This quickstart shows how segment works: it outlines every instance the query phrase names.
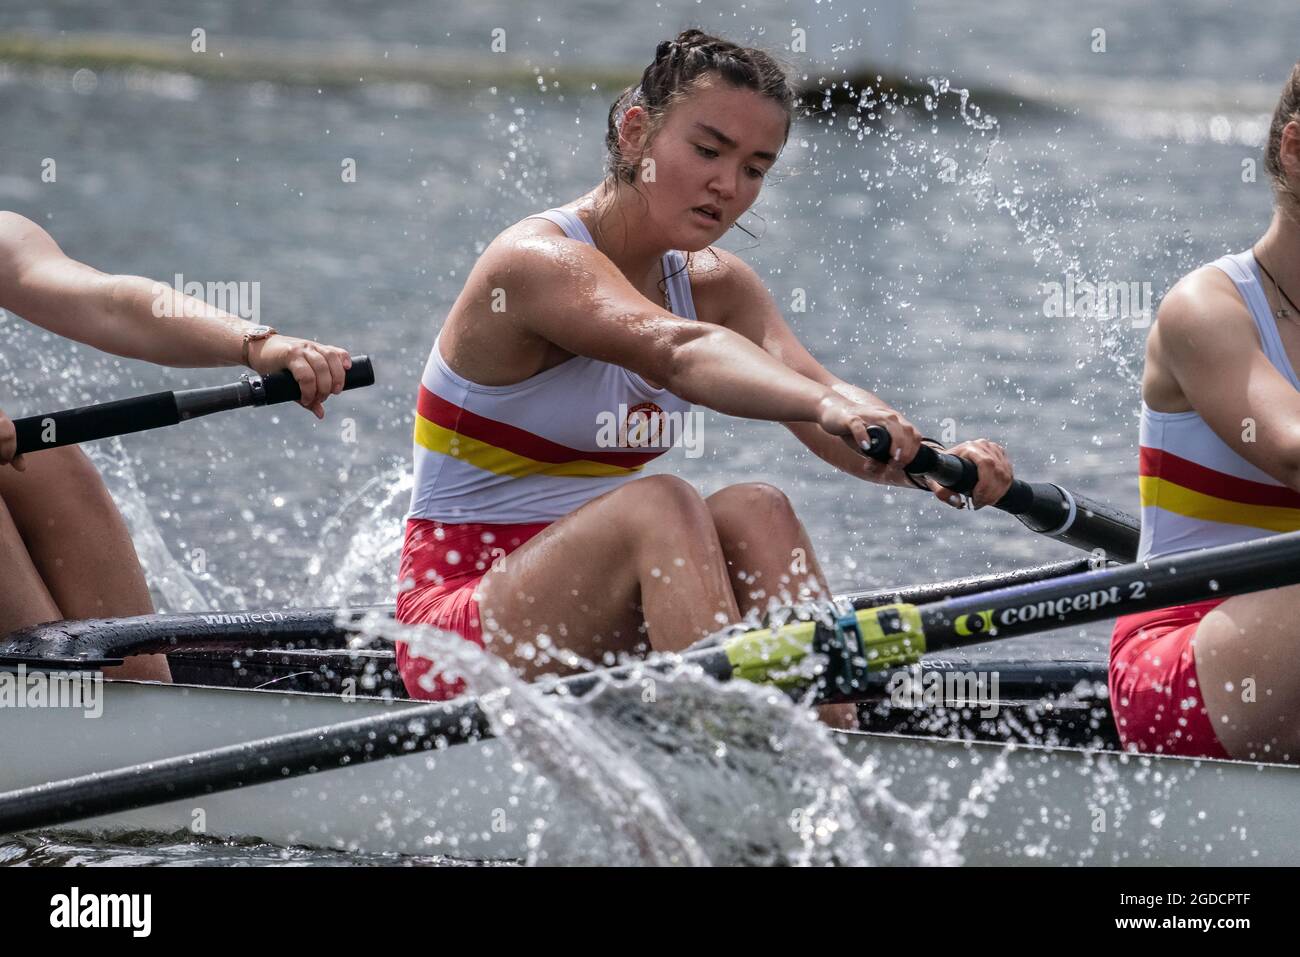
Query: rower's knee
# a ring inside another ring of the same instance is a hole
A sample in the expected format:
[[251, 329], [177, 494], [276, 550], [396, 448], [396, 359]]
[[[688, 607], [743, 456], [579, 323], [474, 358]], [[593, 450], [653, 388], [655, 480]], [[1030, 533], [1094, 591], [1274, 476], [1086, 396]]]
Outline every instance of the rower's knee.
[[768, 483], [752, 482], [729, 486], [709, 496], [706, 502], [713, 520], [720, 534], [743, 529], [770, 530], [777, 524], [797, 519], [792, 504], [782, 490]]
[[650, 540], [667, 536], [675, 538], [698, 535], [701, 530], [712, 530], [712, 522], [708, 507], [697, 489], [688, 482], [675, 476], [666, 474], [645, 477], [629, 483], [620, 489], [620, 493], [625, 499], [623, 514], [632, 517], [631, 529], [638, 540]]

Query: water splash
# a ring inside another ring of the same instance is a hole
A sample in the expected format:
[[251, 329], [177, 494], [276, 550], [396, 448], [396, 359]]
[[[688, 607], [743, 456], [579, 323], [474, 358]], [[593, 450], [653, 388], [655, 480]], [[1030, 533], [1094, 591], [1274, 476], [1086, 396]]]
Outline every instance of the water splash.
[[307, 565], [307, 578], [296, 597], [297, 603], [309, 605], [342, 605], [377, 601], [392, 595], [394, 575], [403, 540], [403, 520], [414, 479], [409, 466], [404, 463], [373, 477], [347, 500], [321, 527], [316, 548]]
[[517, 677], [504, 661], [453, 635], [370, 616], [360, 623], [357, 641], [406, 640], [445, 670], [463, 675], [495, 731], [526, 772], [514, 782], [512, 795], [524, 809], [511, 812], [527, 819], [529, 864], [824, 864], [957, 863], [951, 829], [938, 835], [927, 816], [891, 796], [874, 767], [856, 765], [837, 745], [833, 732], [815, 720], [810, 711], [774, 690], [741, 682], [721, 684], [672, 656], [654, 658], [580, 699], [545, 693]]

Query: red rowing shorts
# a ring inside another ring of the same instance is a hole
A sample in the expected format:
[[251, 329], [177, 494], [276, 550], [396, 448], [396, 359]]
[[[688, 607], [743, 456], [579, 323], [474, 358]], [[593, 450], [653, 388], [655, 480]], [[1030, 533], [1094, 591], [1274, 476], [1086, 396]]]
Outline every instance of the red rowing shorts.
[[[496, 560], [513, 552], [551, 523], [507, 524], [446, 524], [424, 519], [409, 519], [400, 563], [396, 618], [401, 623], [430, 625], [457, 633], [483, 648], [483, 642], [475, 589]], [[396, 643], [396, 662], [408, 694], [415, 699], [446, 700], [464, 692], [463, 680], [447, 680], [437, 673], [432, 676], [431, 688], [423, 687], [420, 678], [435, 668], [435, 661], [409, 654], [406, 643]]]
[[1197, 678], [1193, 641], [1201, 618], [1226, 599], [1216, 599], [1120, 617], [1113, 630], [1109, 668], [1109, 691], [1112, 710], [1122, 744], [1127, 750], [1208, 758], [1229, 758], [1214, 731], [1213, 723], [1204, 705]]

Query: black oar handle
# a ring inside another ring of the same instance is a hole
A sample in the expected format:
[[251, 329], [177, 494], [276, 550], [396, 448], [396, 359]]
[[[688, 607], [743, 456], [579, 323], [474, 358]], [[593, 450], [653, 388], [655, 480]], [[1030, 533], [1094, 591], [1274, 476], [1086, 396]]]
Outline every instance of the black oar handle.
[[[979, 481], [978, 468], [974, 462], [922, 445], [913, 459], [903, 467], [905, 472], [931, 478], [944, 487], [962, 494], [971, 495]], [[1029, 484], [1017, 479], [1013, 480], [1011, 488], [995, 506], [1012, 514], [1020, 514], [1031, 506], [1033, 491]], [[891, 445], [891, 436], [883, 426], [870, 426], [867, 430], [872, 444], [863, 454], [878, 461], [888, 462]]]
[[[1136, 560], [1139, 543], [1139, 523], [1125, 512], [1075, 494], [1055, 484], [1027, 482], [1013, 478], [1012, 486], [994, 507], [1016, 516], [1029, 529], [1089, 551], [1102, 550], [1109, 560], [1129, 562]], [[922, 445], [914, 459], [903, 467], [906, 472], [931, 478], [946, 488], [964, 494], [971, 494], [978, 482], [978, 466], [968, 460]], [[883, 426], [870, 426], [871, 447], [861, 452], [877, 461], [888, 462], [891, 437]]]
[[[292, 374], [285, 370], [267, 376], [245, 375], [237, 382], [227, 385], [148, 395], [79, 408], [26, 417], [15, 421], [18, 454], [25, 454], [173, 425], [188, 419], [241, 407], [267, 405], [299, 400], [301, 392]], [[370, 359], [365, 356], [352, 357], [352, 367], [345, 373], [344, 391], [374, 384], [375, 376]]]
[[[266, 400], [254, 404], [268, 405], [294, 401], [301, 399], [301, 391], [292, 373], [286, 369], [261, 378]], [[352, 357], [352, 367], [346, 370], [343, 391], [374, 385], [375, 375], [372, 363], [368, 356]]]

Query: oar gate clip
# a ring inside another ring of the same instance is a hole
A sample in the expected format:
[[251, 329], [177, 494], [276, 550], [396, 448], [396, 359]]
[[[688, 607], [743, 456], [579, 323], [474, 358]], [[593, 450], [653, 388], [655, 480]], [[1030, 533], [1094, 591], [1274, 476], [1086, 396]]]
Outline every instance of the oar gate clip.
[[245, 384], [249, 390], [253, 405], [258, 406], [266, 404], [267, 400], [267, 394], [265, 382], [262, 376], [245, 373], [240, 378], [241, 382]]
[[817, 689], [816, 699], [823, 703], [854, 699], [867, 691], [867, 675], [917, 662], [927, 649], [918, 607], [910, 604], [893, 604], [841, 614], [831, 622], [817, 621], [792, 622], [780, 627], [741, 634], [722, 644], [734, 677], [777, 686], [792, 693], [802, 692], [811, 685]]
[[813, 652], [825, 659], [824, 669], [817, 677], [818, 701], [856, 700], [866, 694], [868, 674], [915, 663], [926, 650], [919, 612], [914, 605], [897, 604], [839, 616], [832, 627], [818, 623], [814, 631]]

